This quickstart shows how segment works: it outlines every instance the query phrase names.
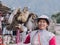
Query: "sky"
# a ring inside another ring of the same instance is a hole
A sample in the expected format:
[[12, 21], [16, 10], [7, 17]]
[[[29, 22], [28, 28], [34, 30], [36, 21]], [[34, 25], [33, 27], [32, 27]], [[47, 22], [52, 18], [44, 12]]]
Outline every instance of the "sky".
[[39, 16], [40, 15], [42, 15], [44, 14], [50, 16], [55, 13], [60, 12], [60, 0], [0, 0], [1, 1], [5, 4], [12, 9], [20, 7], [22, 9], [24, 9], [22, 8], [26, 6], [30, 9], [28, 10], [35, 13]]

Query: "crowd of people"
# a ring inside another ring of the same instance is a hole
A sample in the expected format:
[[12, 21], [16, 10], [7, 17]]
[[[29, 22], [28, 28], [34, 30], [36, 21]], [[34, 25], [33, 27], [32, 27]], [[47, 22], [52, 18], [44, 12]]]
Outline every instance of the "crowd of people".
[[[46, 15], [41, 15], [39, 18], [35, 13], [29, 12], [28, 7], [24, 7], [23, 11], [22, 9], [21, 11], [20, 8], [13, 10], [14, 11], [10, 14], [6, 14], [5, 18], [4, 16], [3, 18], [1, 11], [0, 14], [1, 12], [0, 17], [0, 34], [3, 38], [3, 41], [4, 45], [6, 45], [12, 43], [17, 43], [17, 44], [21, 42], [23, 42], [25, 44], [29, 44], [30, 43], [32, 45], [56, 45], [56, 39], [54, 34], [48, 31], [48, 27], [50, 24], [50, 18]], [[8, 41], [8, 42], [7, 43], [7, 41]]]

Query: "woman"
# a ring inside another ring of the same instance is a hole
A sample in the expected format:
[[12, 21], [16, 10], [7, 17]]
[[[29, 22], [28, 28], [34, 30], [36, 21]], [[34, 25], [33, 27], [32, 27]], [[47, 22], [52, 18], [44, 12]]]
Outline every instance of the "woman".
[[28, 35], [26, 38], [25, 43], [24, 41], [25, 44], [30, 43], [32, 44], [30, 45], [56, 45], [56, 39], [54, 34], [50, 32], [46, 31], [48, 30], [48, 27], [50, 23], [49, 17], [45, 16], [47, 15], [43, 15], [41, 16], [37, 19], [38, 27], [39, 29], [35, 31], [33, 31], [29, 34]]

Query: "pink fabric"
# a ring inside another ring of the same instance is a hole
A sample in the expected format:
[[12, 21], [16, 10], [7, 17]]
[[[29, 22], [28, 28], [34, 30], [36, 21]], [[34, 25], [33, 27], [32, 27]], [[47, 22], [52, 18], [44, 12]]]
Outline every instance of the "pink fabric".
[[55, 36], [49, 41], [49, 45], [56, 45], [56, 40]]
[[16, 41], [16, 43], [20, 43], [20, 30], [17, 30]]
[[27, 35], [26, 39], [24, 43], [26, 44], [30, 43], [30, 35], [28, 33], [28, 37]]

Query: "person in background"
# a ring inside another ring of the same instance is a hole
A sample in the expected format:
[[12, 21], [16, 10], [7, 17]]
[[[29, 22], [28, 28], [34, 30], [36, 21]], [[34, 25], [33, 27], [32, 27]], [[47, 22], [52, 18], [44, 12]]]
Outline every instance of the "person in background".
[[41, 16], [37, 18], [38, 28], [38, 30], [33, 31], [29, 34], [28, 35], [25, 40], [24, 44], [28, 44], [31, 43], [31, 45], [56, 45], [56, 38], [54, 34], [48, 31], [48, 26], [50, 25], [50, 21], [49, 17], [45, 15], [41, 15]]
[[4, 27], [3, 30], [3, 35], [7, 34], [11, 34], [12, 36], [13, 32], [12, 30], [8, 30], [7, 27], [8, 26], [10, 25], [8, 25]]
[[4, 14], [0, 11], [0, 35], [2, 35], [2, 22], [4, 19], [5, 18], [1, 16]]

